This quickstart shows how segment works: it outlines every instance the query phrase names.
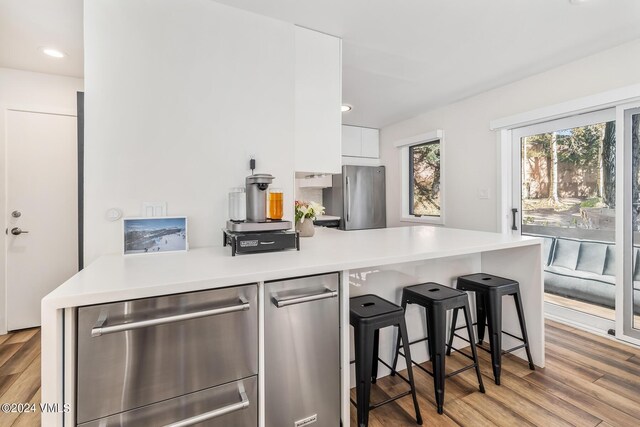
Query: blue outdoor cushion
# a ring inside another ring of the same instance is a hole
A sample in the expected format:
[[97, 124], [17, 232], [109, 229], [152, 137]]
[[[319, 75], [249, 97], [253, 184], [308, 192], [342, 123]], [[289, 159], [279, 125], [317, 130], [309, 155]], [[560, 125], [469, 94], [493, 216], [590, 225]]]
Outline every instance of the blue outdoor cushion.
[[554, 258], [552, 264], [554, 266], [562, 267], [575, 270], [577, 265], [578, 257], [581, 242], [567, 239], [558, 238], [554, 250]]
[[615, 276], [616, 272], [616, 267], [615, 260], [616, 262], [615, 253], [615, 245], [607, 245], [607, 252], [604, 270], [602, 274], [609, 276]]
[[580, 245], [578, 260], [576, 270], [591, 272], [599, 275], [603, 274], [607, 252], [607, 246], [601, 243], [583, 242]]

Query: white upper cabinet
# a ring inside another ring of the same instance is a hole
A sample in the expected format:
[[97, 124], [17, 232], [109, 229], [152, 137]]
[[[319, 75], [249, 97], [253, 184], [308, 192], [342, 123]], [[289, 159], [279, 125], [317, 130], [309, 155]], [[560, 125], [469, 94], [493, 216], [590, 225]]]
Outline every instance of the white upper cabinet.
[[341, 101], [342, 96], [341, 77], [341, 39], [300, 27], [295, 27], [295, 170], [305, 172], [330, 173], [341, 173]]
[[379, 129], [358, 127], [356, 126], [342, 125], [342, 156], [357, 157], [379, 159]]
[[361, 156], [371, 158], [379, 158], [379, 130], [370, 128], [362, 128], [362, 151]]
[[360, 127], [350, 126], [342, 126], [342, 155], [347, 156], [359, 157], [361, 155], [362, 139], [362, 133]]

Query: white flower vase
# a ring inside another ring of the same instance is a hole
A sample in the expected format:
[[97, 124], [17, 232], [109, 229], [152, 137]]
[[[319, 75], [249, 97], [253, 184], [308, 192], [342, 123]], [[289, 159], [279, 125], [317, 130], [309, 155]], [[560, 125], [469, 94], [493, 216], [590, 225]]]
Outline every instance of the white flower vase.
[[315, 228], [313, 224], [313, 220], [309, 218], [305, 218], [304, 222], [300, 222], [296, 223], [296, 229], [299, 233], [300, 237], [311, 237], [313, 236], [315, 232]]

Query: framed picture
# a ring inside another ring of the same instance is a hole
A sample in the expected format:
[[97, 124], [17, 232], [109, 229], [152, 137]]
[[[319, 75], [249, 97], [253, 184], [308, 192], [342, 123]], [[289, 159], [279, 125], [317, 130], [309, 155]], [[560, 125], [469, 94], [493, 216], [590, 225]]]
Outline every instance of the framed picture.
[[187, 217], [150, 217], [146, 218], [123, 218], [123, 233], [124, 237], [123, 250], [124, 255], [160, 253], [186, 251], [188, 250]]

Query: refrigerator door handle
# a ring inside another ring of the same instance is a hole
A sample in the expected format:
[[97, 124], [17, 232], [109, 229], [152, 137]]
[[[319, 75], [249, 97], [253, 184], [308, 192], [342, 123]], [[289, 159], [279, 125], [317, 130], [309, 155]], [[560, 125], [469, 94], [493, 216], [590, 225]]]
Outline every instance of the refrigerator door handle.
[[351, 192], [350, 183], [350, 179], [347, 175], [346, 180], [346, 192], [347, 200], [346, 213], [347, 219], [346, 217], [347, 222], [350, 221], [351, 213]]

